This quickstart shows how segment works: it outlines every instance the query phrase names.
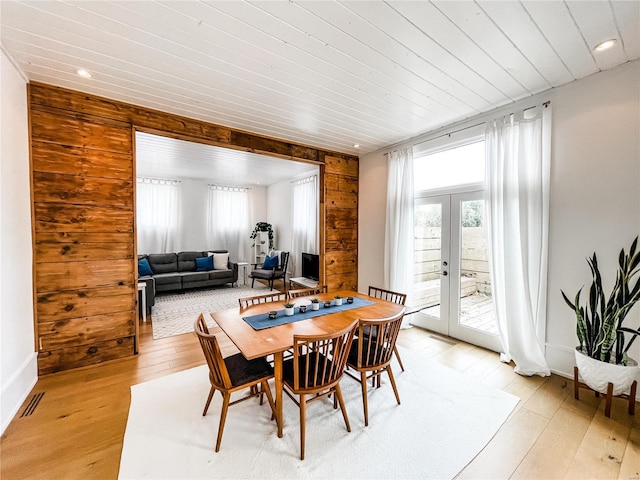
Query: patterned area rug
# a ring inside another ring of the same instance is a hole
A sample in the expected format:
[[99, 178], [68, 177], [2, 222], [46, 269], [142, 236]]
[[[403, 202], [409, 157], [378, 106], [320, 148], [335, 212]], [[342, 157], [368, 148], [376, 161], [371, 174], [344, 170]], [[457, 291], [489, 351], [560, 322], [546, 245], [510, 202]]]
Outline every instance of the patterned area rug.
[[[152, 327], [154, 340], [181, 334], [192, 332], [194, 323], [200, 313], [207, 313], [238, 307], [238, 299], [241, 298], [269, 293], [271, 289], [257, 282], [255, 288], [222, 286], [220, 287], [201, 290], [189, 291], [183, 294], [161, 294], [156, 297], [154, 306], [152, 310]], [[207, 323], [211, 326], [212, 319], [207, 315]]]

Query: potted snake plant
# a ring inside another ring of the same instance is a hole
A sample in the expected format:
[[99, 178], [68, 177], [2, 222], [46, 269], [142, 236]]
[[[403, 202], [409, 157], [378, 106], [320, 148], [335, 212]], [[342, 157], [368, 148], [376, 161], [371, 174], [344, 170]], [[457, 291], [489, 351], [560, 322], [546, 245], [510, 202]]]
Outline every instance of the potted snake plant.
[[577, 293], [572, 302], [562, 290], [563, 299], [576, 315], [576, 331], [579, 344], [575, 350], [576, 363], [583, 381], [595, 391], [605, 394], [610, 381], [614, 386], [614, 395], [628, 392], [638, 372], [638, 363], [628, 356], [629, 350], [640, 332], [640, 328], [626, 326], [624, 322], [630, 310], [640, 298], [640, 251], [637, 251], [638, 236], [632, 243], [628, 253], [623, 248], [618, 257], [618, 263], [615, 284], [607, 297], [603, 288], [601, 275], [595, 252], [587, 260], [592, 276], [588, 299], [581, 306], [582, 287]]

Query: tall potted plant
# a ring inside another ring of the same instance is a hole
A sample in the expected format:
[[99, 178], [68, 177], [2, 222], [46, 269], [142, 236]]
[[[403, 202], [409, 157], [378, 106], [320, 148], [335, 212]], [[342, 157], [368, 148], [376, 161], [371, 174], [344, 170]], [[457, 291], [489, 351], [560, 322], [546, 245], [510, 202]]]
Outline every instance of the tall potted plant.
[[640, 327], [636, 329], [623, 325], [628, 313], [640, 298], [640, 251], [637, 251], [638, 237], [636, 237], [627, 253], [622, 249], [618, 257], [618, 264], [615, 283], [608, 297], [605, 294], [595, 252], [587, 261], [592, 274], [592, 281], [589, 291], [589, 296], [584, 306], [580, 305], [581, 288], [577, 293], [573, 302], [561, 291], [564, 301], [576, 314], [576, 329], [579, 345], [575, 350], [576, 364], [585, 383], [595, 391], [606, 393], [607, 383], [611, 382], [614, 386], [614, 396], [628, 391], [638, 372], [638, 363], [628, 356], [629, 349], [640, 332]]

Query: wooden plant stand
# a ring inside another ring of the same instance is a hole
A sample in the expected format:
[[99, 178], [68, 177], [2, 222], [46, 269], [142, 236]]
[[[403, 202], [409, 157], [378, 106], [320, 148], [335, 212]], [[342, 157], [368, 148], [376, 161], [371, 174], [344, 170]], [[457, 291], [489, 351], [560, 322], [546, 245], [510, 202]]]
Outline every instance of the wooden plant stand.
[[[635, 414], [635, 407], [637, 387], [637, 380], [634, 380], [631, 386], [629, 394], [622, 394], [615, 396], [618, 397], [628, 399], [629, 404], [628, 408], [628, 412], [631, 416]], [[605, 411], [605, 416], [609, 418], [611, 417], [611, 412], [614, 384], [608, 381], [607, 388]], [[594, 391], [587, 385], [579, 381], [579, 375], [578, 367], [574, 365], [574, 395], [576, 400], [579, 400], [579, 388], [585, 388]], [[600, 397], [600, 393], [596, 391], [595, 393], [596, 397]]]

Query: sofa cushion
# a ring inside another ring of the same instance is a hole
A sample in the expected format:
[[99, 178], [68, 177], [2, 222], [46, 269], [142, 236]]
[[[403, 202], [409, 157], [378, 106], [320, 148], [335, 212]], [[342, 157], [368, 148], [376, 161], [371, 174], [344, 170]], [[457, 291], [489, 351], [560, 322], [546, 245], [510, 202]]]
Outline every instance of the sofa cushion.
[[152, 254], [148, 255], [149, 262], [154, 273], [155, 274], [161, 274], [174, 272], [178, 272], [177, 254], [173, 253], [164, 253], [162, 254]]
[[149, 262], [147, 258], [143, 258], [139, 260], [138, 261], [138, 276], [140, 277], [153, 275], [153, 272], [150, 266]]
[[158, 286], [176, 283], [179, 284], [181, 283], [181, 275], [177, 273], [164, 273], [156, 274], [153, 276]]
[[213, 256], [213, 263], [214, 269], [219, 270], [224, 270], [228, 269], [228, 265], [229, 255], [228, 253], [215, 253]]
[[229, 269], [225, 270], [215, 270], [208, 272], [209, 276], [209, 278], [213, 280], [224, 279], [228, 279], [228, 282], [232, 282], [234, 281], [233, 276], [233, 271]]
[[209, 279], [209, 272], [182, 272], [179, 274], [182, 278], [183, 286], [191, 282], [201, 281], [205, 281]]
[[206, 253], [198, 251], [185, 251], [177, 254], [178, 264], [177, 272], [195, 272], [197, 269], [196, 262], [196, 258], [206, 257]]
[[206, 257], [200, 257], [195, 259], [196, 267], [196, 271], [199, 272], [205, 271], [209, 271], [214, 269], [214, 265], [213, 256], [208, 256]]

